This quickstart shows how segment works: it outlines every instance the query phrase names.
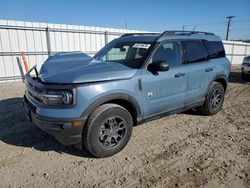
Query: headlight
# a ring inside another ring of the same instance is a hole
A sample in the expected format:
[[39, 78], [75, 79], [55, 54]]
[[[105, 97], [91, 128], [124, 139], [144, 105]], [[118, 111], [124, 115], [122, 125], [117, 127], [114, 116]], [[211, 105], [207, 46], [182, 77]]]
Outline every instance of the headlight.
[[59, 106], [72, 105], [73, 103], [73, 94], [69, 91], [50, 91], [46, 94], [41, 95], [43, 103], [50, 106]]
[[64, 104], [68, 104], [67, 105], [72, 103], [72, 99], [73, 97], [71, 93], [69, 92], [65, 92], [64, 94], [63, 92], [63, 96], [62, 100]]

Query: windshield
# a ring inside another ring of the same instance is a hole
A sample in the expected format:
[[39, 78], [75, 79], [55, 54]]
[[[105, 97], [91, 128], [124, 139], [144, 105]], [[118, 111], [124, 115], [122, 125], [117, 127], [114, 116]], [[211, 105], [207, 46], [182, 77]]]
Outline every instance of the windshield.
[[120, 63], [129, 67], [137, 69], [140, 68], [147, 54], [148, 50], [151, 45], [151, 43], [147, 43], [143, 42], [144, 43], [136, 42], [129, 42], [113, 41], [107, 45], [99, 52], [94, 56], [94, 59], [102, 61], [106, 61], [111, 62]]

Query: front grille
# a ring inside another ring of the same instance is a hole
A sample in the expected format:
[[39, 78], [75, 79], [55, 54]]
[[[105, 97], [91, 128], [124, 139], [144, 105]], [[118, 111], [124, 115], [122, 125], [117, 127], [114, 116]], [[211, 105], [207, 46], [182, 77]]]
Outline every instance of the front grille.
[[[49, 97], [50, 98], [57, 98], [59, 95], [60, 99], [62, 96], [62, 92], [64, 91], [68, 91], [72, 92], [73, 96], [73, 101], [74, 99], [76, 94], [75, 87], [74, 85], [63, 85], [47, 84], [43, 83], [35, 78], [30, 76], [31, 75], [26, 75], [25, 78], [25, 83], [26, 87], [25, 94], [27, 98], [27, 100], [31, 102], [32, 104], [46, 107], [49, 106], [57, 108], [62, 108], [61, 103], [60, 105], [55, 102], [59, 101], [60, 103], [60, 100], [53, 100], [49, 101], [49, 102], [53, 101], [54, 103], [52, 104], [48, 103]], [[71, 105], [65, 105], [65, 108], [70, 108], [75, 104], [74, 100]]]
[[45, 93], [45, 91], [40, 89], [40, 88], [37, 87], [33, 85], [26, 80], [26, 94], [32, 99], [37, 102], [42, 103], [42, 99], [41, 94], [44, 93]]

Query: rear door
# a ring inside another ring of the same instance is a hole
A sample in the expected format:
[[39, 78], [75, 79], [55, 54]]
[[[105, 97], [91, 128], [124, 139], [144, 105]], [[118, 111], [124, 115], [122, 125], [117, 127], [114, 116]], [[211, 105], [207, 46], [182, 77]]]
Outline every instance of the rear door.
[[185, 63], [185, 67], [187, 74], [187, 93], [185, 103], [186, 105], [198, 101], [204, 97], [207, 90], [208, 86], [215, 76], [215, 69], [216, 69], [214, 61], [209, 61], [208, 59], [208, 55], [207, 50], [204, 45], [204, 42], [200, 40], [186, 40], [188, 41], [183, 41], [182, 44], [184, 51]]

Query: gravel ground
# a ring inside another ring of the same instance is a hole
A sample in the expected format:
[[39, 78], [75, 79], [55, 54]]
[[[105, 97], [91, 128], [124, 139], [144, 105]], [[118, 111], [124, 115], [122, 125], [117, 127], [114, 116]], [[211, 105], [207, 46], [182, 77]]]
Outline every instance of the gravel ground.
[[22, 82], [0, 83], [0, 187], [238, 187], [250, 187], [250, 83], [241, 81], [240, 74], [236, 68], [231, 74], [229, 87], [230, 91], [225, 99], [223, 110], [216, 115], [208, 117], [192, 111], [170, 116], [135, 127], [130, 142], [124, 150], [116, 155], [105, 159], [96, 159], [86, 152], [61, 145], [52, 137], [41, 131], [26, 120], [22, 108], [22, 96], [24, 92], [24, 86]]

